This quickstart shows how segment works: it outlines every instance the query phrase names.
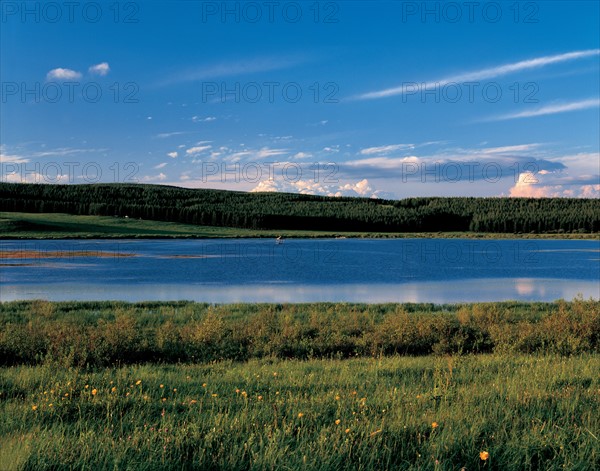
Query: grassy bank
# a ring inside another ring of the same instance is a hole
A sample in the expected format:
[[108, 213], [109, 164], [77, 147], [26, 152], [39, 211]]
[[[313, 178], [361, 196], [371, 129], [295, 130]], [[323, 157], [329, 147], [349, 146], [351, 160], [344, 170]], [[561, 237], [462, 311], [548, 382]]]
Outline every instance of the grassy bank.
[[599, 356], [526, 356], [515, 354], [490, 355], [441, 357], [432, 356], [303, 361], [268, 359], [239, 363], [224, 361], [205, 365], [141, 366], [87, 370], [49, 366], [0, 368], [0, 461], [3, 471], [22, 470], [128, 469], [133, 470], [230, 470], [263, 469], [359, 470], [593, 470], [599, 468], [600, 405]]
[[578, 300], [571, 302], [543, 303], [523, 303], [511, 302], [456, 305], [406, 304], [370, 305], [366, 304], [324, 303], [283, 305], [265, 304], [213, 305], [185, 302], [174, 303], [70, 302], [53, 303], [41, 301], [0, 303], [0, 361], [6, 365], [51, 363], [66, 366], [109, 366], [147, 362], [157, 363], [206, 362], [225, 360], [243, 361], [265, 358], [296, 359], [374, 357], [396, 355], [461, 354], [474, 353], [548, 353], [569, 354], [592, 353], [600, 351], [600, 302]]
[[313, 231], [291, 230], [261, 230], [193, 225], [179, 223], [104, 216], [80, 216], [57, 213], [40, 213], [0, 212], [0, 239], [87, 239], [110, 238], [239, 238], [258, 237], [273, 238], [279, 236], [290, 238], [329, 238], [338, 237], [359, 238], [468, 238], [503, 239], [597, 239], [599, 234], [581, 233], [516, 234], [510, 233], [448, 232], [418, 232], [414, 233], [374, 232]]
[[600, 377], [600, 302], [579, 300], [553, 303], [498, 303], [455, 305], [411, 304], [306, 304], [284, 305], [264, 304], [214, 305], [191, 303], [60, 302], [31, 301], [0, 304], [0, 430], [0, 469], [23, 471], [103, 469], [152, 470], [242, 470], [259, 469], [358, 470], [595, 470], [600, 466]]

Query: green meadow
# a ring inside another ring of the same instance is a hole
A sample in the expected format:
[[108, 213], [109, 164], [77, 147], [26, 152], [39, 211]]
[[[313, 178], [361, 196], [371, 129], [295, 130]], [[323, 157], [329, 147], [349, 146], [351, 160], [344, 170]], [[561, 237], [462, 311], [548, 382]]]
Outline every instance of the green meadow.
[[51, 366], [18, 366], [1, 370], [0, 462], [3, 470], [133, 469], [138, 470], [244, 470], [251, 469], [380, 470], [391, 469], [424, 470], [494, 469], [501, 470], [593, 470], [599, 468], [600, 357], [586, 353], [578, 356], [494, 354], [488, 355], [400, 357], [312, 360], [260, 359], [242, 363], [225, 361], [203, 364], [129, 366], [88, 370]]
[[495, 239], [512, 238], [557, 239], [596, 239], [598, 234], [588, 233], [562, 233], [534, 234], [455, 232], [361, 232], [302, 230], [265, 230], [209, 226], [109, 216], [89, 216], [52, 213], [0, 212], [0, 239], [82, 239], [115, 238], [236, 238], [262, 237], [271, 238], [280, 236], [291, 238], [373, 237], [402, 238], [426, 237], [431, 238], [476, 238]]
[[600, 302], [577, 300], [552, 303], [497, 303], [454, 305], [410, 304], [263, 304], [215, 305], [191, 303], [81, 303], [17, 302], [0, 304], [0, 470], [246, 470], [250, 469], [371, 470], [399, 469], [404, 470], [592, 470], [600, 468]]

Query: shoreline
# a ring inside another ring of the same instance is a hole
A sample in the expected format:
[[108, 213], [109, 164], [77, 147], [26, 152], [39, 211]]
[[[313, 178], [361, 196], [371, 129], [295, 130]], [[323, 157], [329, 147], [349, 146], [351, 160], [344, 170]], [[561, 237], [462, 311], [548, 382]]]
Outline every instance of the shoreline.
[[254, 229], [214, 226], [204, 226], [162, 221], [110, 217], [106, 216], [80, 216], [61, 213], [29, 213], [0, 211], [0, 240], [88, 240], [92, 239], [105, 240], [143, 239], [156, 240], [195, 239], [273, 239], [280, 237], [287, 239], [419, 239], [479, 239], [500, 240], [504, 239], [525, 240], [600, 240], [599, 232], [505, 232], [440, 231], [396, 232], [290, 229]]
[[[416, 233], [367, 233], [359, 234], [353, 233], [295, 234], [283, 232], [277, 232], [285, 239], [332, 239], [336, 240], [351, 239], [472, 239], [495, 240], [600, 240], [600, 234], [594, 233], [572, 234], [525, 234], [503, 233], [460, 233], [446, 232], [436, 233], [432, 232]], [[213, 239], [268, 239], [277, 238], [276, 234], [264, 233], [259, 233], [254, 235], [194, 235], [190, 234], [180, 235], [120, 234], [91, 234], [87, 235], [69, 234], [43, 235], [38, 236], [16, 235], [0, 235], [0, 241], [27, 240], [165, 240], [183, 240], [190, 239], [194, 240]], [[223, 228], [227, 230], [236, 228]]]

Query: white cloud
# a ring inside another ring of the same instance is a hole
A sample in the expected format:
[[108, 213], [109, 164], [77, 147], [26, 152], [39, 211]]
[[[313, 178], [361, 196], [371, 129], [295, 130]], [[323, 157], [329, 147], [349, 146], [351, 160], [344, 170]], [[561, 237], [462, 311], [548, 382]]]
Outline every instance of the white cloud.
[[583, 185], [580, 189], [580, 194], [579, 196], [583, 198], [600, 198], [600, 184], [596, 185]]
[[174, 151], [175, 152], [171, 152], [167, 153], [167, 157], [168, 155], [169, 157], [173, 158], [173, 159], [178, 157], [178, 152]]
[[411, 163], [419, 163], [422, 159], [415, 156], [408, 156], [403, 158], [375, 157], [363, 159], [359, 159], [346, 162], [346, 165], [350, 167], [370, 167], [387, 170], [392, 169], [402, 169], [404, 164]]
[[393, 198], [393, 194], [376, 191], [366, 178], [355, 183], [335, 184], [325, 184], [312, 180], [307, 180], [291, 181], [288, 179], [279, 180], [271, 179], [259, 182], [257, 186], [250, 191], [253, 192], [278, 192], [295, 193], [339, 197], [355, 197], [378, 198]]
[[184, 171], [180, 176], [180, 181], [182, 182], [186, 182], [192, 179], [190, 175], [191, 171]]
[[264, 147], [257, 151], [254, 155], [258, 158], [264, 158], [286, 154], [288, 152], [287, 149], [273, 149], [265, 147]]
[[11, 155], [0, 152], [0, 164], [21, 164], [28, 163], [30, 160], [21, 156], [17, 155]]
[[212, 146], [208, 145], [203, 145], [205, 146], [197, 146], [190, 148], [186, 150], [186, 154], [190, 155], [194, 155], [202, 152], [206, 150], [211, 149]]
[[198, 116], [193, 116], [191, 119], [192, 121], [197, 123], [200, 122], [208, 122], [215, 121], [217, 118], [213, 116], [208, 116], [203, 118]]
[[167, 179], [167, 176], [163, 173], [162, 172], [157, 175], [148, 175], [141, 178], [142, 183], [143, 182], [152, 182], [163, 181]]
[[168, 133], [160, 133], [156, 135], [156, 137], [162, 139], [184, 134], [189, 134], [186, 132], [172, 132]]
[[187, 82], [208, 80], [225, 77], [244, 75], [283, 69], [291, 67], [304, 61], [299, 58], [255, 58], [253, 59], [227, 62], [194, 68], [178, 72], [158, 83], [157, 86], [164, 86]]
[[465, 73], [439, 79], [439, 80], [420, 83], [408, 82], [396, 87], [365, 93], [354, 98], [359, 99], [376, 99], [399, 95], [402, 95], [408, 92], [414, 92], [414, 86], [417, 85], [422, 90], [438, 86], [443, 86], [452, 83], [461, 83], [495, 78], [517, 72], [544, 67], [553, 64], [596, 56], [600, 54], [600, 49], [577, 51], [561, 54], [536, 58]]
[[103, 62], [89, 67], [88, 72], [93, 75], [105, 76], [109, 73], [110, 69], [110, 67], [108, 63], [107, 62]]
[[361, 150], [359, 154], [365, 155], [380, 154], [384, 154], [400, 150], [413, 149], [416, 147], [412, 144], [396, 144], [394, 145], [390, 145], [375, 147], [366, 148]]
[[159, 164], [152, 168], [157, 169], [161, 169], [168, 165], [167, 161]]
[[299, 152], [292, 156], [296, 159], [303, 159], [312, 157], [312, 154], [310, 153], [303, 152]]
[[593, 108], [596, 108], [600, 106], [600, 99], [594, 98], [595, 99], [590, 99], [566, 103], [549, 105], [530, 110], [489, 118], [488, 121], [494, 121], [515, 119], [533, 117], [567, 112]]
[[[524, 172], [520, 174], [518, 179], [514, 186], [509, 189], [509, 196], [514, 197], [542, 198], [559, 197], [600, 198], [600, 183], [596, 184], [585, 183], [583, 184], [577, 184], [577, 179], [569, 178], [557, 178], [553, 172], [539, 172], [534, 174], [530, 172]], [[590, 176], [579, 179], [584, 182], [589, 179], [600, 182], [600, 177], [593, 177]]]
[[82, 77], [81, 73], [71, 69], [63, 68], [56, 68], [49, 71], [46, 76], [47, 80], [73, 80], [78, 79]]
[[484, 150], [480, 151], [485, 154], [499, 154], [521, 152], [526, 152], [537, 148], [542, 144], [534, 143], [529, 144], [517, 145], [499, 147], [482, 149]]
[[34, 157], [60, 156], [65, 156], [74, 154], [85, 153], [96, 153], [105, 152], [109, 149], [103, 148], [97, 149], [91, 148], [87, 149], [83, 148], [58, 148], [53, 150], [34, 152], [36, 153], [30, 154]]
[[0, 176], [0, 181], [7, 183], [24, 183], [47, 184], [56, 184], [62, 182], [68, 183], [69, 179], [69, 176], [61, 173], [54, 173], [50, 174], [44, 173], [26, 171], [6, 172], [3, 171]]

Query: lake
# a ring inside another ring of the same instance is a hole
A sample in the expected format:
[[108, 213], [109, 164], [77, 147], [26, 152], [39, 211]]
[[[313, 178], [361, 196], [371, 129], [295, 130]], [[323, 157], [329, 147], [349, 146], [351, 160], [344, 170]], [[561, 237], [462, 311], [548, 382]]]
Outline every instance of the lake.
[[447, 239], [289, 239], [280, 244], [271, 239], [205, 240], [114, 240], [0, 241], [0, 300], [5, 301], [32, 299], [63, 300], [115, 300], [132, 301], [155, 300], [189, 300], [217, 303], [248, 302], [425, 302], [444, 303], [513, 300], [544, 301], [573, 298], [577, 296], [600, 298], [600, 240], [495, 240]]

